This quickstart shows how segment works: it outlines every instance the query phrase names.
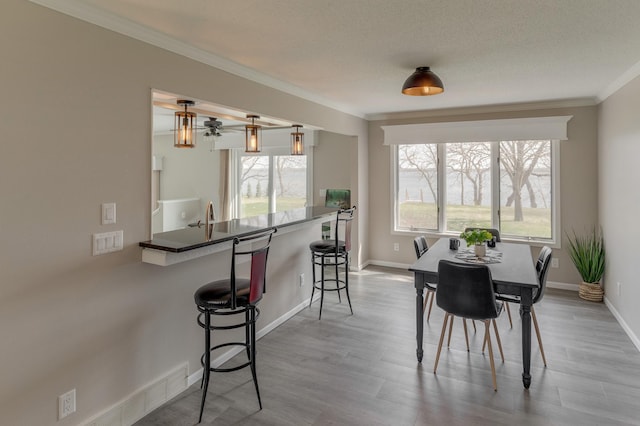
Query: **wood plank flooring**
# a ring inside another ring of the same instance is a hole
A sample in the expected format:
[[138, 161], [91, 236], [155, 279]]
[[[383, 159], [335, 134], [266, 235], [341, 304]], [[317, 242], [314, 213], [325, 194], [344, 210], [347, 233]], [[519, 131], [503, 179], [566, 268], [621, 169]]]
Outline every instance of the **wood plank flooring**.
[[[444, 313], [435, 306], [429, 323], [425, 323], [425, 356], [421, 365], [416, 359], [414, 291], [411, 274], [404, 270], [376, 267], [349, 274], [354, 316], [350, 315], [345, 298], [339, 305], [336, 293], [327, 293], [321, 322], [317, 318], [319, 304], [315, 303], [258, 341], [257, 370], [264, 409], [260, 412], [249, 370], [212, 375], [202, 425], [581, 425], [640, 425], [640, 354], [605, 305], [580, 300], [575, 292], [549, 289], [536, 308], [548, 362], [548, 368], [543, 367], [535, 336], [532, 331], [532, 385], [528, 391], [523, 388], [521, 378], [520, 322], [517, 316], [518, 306], [512, 306], [515, 327], [511, 330], [505, 313], [498, 319], [505, 355], [505, 363], [501, 363], [496, 350], [498, 392], [493, 392], [488, 355], [481, 354], [482, 324], [476, 334], [470, 326], [471, 352], [466, 351], [462, 323], [455, 322], [450, 350], [443, 349], [437, 375], [433, 375], [433, 364]], [[136, 425], [193, 425], [197, 423], [201, 393], [199, 383], [139, 421]]]

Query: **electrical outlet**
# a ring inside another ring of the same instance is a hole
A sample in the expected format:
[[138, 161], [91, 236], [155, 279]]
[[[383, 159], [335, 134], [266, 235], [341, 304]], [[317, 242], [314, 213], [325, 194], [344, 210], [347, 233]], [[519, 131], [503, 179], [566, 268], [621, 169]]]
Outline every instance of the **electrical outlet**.
[[299, 276], [299, 285], [300, 287], [304, 286], [304, 285], [305, 280], [304, 273], [300, 273]]
[[395, 251], [399, 251], [399, 243], [394, 243], [393, 246], [393, 250]]
[[551, 267], [554, 268], [559, 268], [559, 259], [557, 258], [552, 258], [551, 263]]
[[59, 409], [59, 420], [60, 420], [75, 412], [76, 410], [76, 391], [77, 390], [73, 389], [63, 394], [58, 397]]

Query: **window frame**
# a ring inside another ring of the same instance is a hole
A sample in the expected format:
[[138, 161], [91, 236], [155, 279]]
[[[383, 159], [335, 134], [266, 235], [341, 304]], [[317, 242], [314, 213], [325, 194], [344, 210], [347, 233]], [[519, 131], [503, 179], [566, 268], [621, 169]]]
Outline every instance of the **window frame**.
[[[268, 199], [268, 210], [267, 214], [275, 213], [276, 205], [276, 192], [274, 182], [275, 176], [274, 157], [291, 155], [289, 148], [279, 147], [263, 147], [262, 151], [257, 153], [247, 153], [242, 149], [230, 149], [230, 159], [231, 167], [230, 174], [231, 214], [232, 218], [240, 218], [241, 208], [242, 191], [241, 181], [242, 167], [241, 158], [244, 156], [268, 156], [269, 177], [267, 189]], [[305, 146], [306, 172], [306, 197], [305, 206], [311, 205], [313, 182], [313, 146]]]
[[[406, 144], [396, 144], [390, 145], [391, 151], [390, 159], [391, 163], [391, 192], [390, 196], [391, 214], [391, 235], [397, 235], [408, 236], [425, 235], [433, 238], [458, 236], [456, 232], [443, 230], [446, 218], [445, 160], [446, 143], [437, 143], [438, 147], [437, 172], [437, 193], [438, 229], [428, 230], [398, 229], [399, 195], [399, 147]], [[561, 241], [560, 180], [560, 140], [554, 139], [537, 139], [550, 141], [551, 173], [550, 181], [551, 201], [551, 238], [520, 237], [514, 236], [504, 236], [500, 239], [509, 242], [524, 243], [534, 246], [548, 245], [553, 248], [560, 248]], [[500, 165], [499, 161], [500, 149], [500, 141], [490, 141], [491, 145], [491, 219], [493, 228], [500, 229], [500, 217], [501, 213], [500, 198]]]

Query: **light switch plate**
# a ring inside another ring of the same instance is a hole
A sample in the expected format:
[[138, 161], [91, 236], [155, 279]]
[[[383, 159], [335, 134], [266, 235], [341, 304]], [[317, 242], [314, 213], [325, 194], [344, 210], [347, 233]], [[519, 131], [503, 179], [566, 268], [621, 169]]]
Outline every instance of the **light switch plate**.
[[118, 231], [110, 232], [105, 233], [93, 234], [93, 254], [94, 256], [112, 252], [119, 251], [123, 249], [123, 230]]
[[116, 203], [102, 203], [102, 225], [112, 224], [116, 224]]

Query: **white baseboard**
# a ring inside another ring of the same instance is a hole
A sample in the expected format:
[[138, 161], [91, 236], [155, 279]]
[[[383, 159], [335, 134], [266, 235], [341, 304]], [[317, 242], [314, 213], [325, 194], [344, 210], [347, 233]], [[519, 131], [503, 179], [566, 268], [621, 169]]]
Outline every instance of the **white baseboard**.
[[[153, 382], [142, 387], [111, 407], [98, 414], [82, 424], [86, 426], [99, 426], [103, 425], [116, 426], [130, 426], [169, 400], [188, 389], [192, 385], [202, 379], [204, 369], [200, 368], [192, 374], [188, 376], [188, 364], [185, 363], [165, 374]], [[256, 338], [259, 339], [267, 334], [308, 306], [310, 299], [307, 299], [258, 331]], [[228, 350], [211, 361], [213, 367], [219, 367], [244, 349], [240, 347], [236, 347]], [[316, 293], [314, 300], [318, 299], [320, 295]]]
[[408, 270], [411, 265], [412, 264], [408, 264], [393, 262], [391, 262], [379, 260], [370, 260], [365, 264], [367, 265], [371, 265], [387, 267], [396, 268], [401, 269]]
[[188, 364], [185, 363], [170, 371], [157, 380], [142, 387], [111, 407], [100, 413], [82, 424], [86, 426], [99, 426], [103, 425], [118, 426], [130, 426], [166, 402], [179, 394], [188, 388], [187, 380], [188, 368]]
[[621, 326], [638, 350], [640, 351], [640, 340], [634, 333], [613, 305], [608, 299], [609, 298], [604, 297], [605, 304]]
[[579, 290], [579, 284], [563, 283], [561, 282], [547, 281], [547, 287], [552, 288], [566, 290], [578, 292]]

